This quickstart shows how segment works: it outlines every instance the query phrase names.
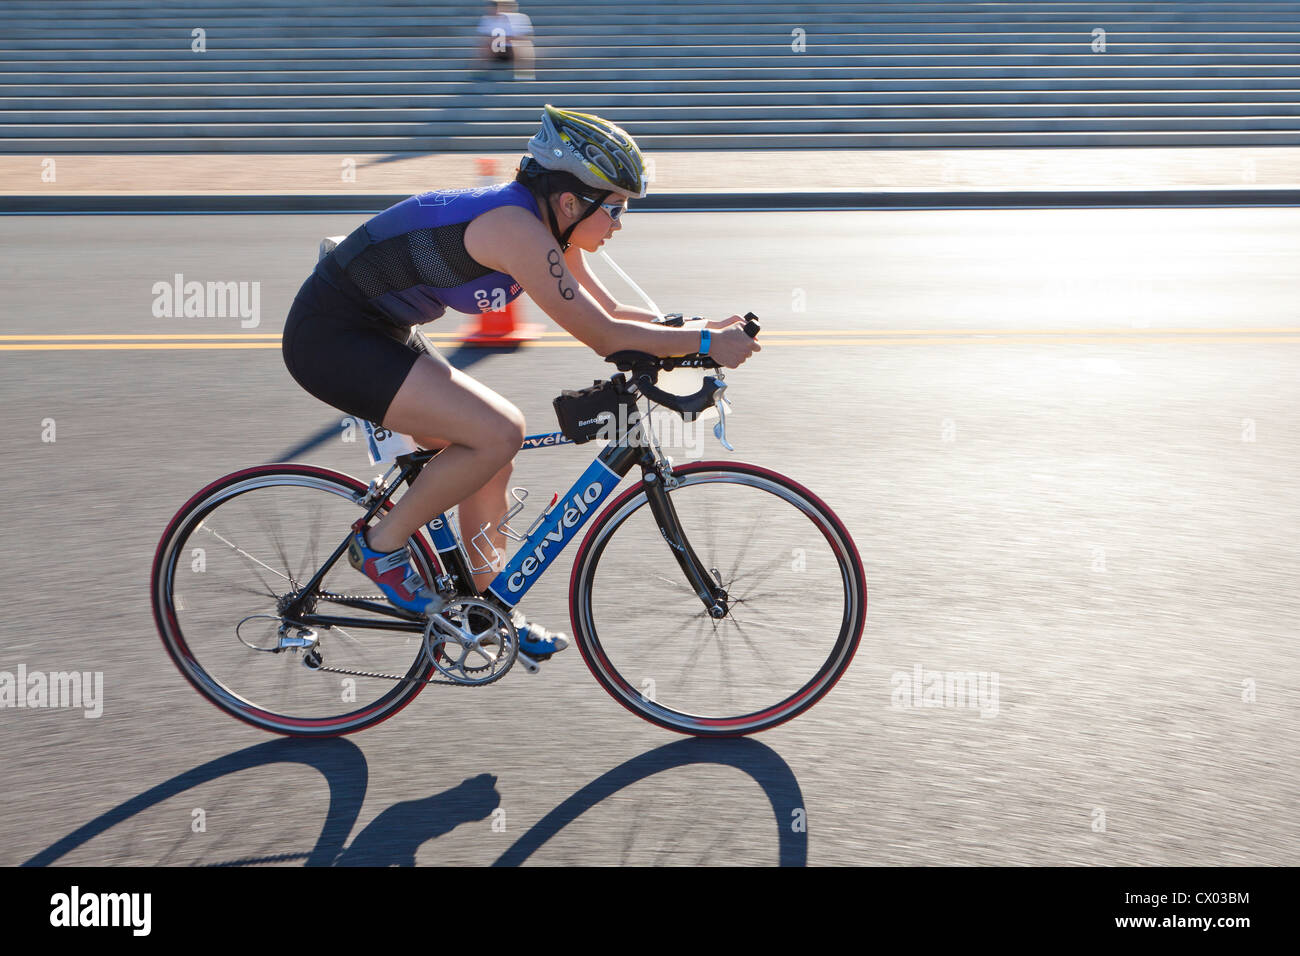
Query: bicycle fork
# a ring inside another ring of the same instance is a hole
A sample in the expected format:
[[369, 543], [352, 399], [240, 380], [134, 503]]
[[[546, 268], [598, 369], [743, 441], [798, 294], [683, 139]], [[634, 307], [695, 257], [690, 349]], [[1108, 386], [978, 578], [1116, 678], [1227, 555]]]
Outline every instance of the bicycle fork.
[[690, 585], [711, 617], [715, 619], [725, 618], [729, 611], [728, 596], [717, 570], [707, 568], [699, 558], [687, 539], [669, 494], [669, 487], [676, 484], [669, 469], [646, 467], [643, 474], [643, 486], [658, 528]]

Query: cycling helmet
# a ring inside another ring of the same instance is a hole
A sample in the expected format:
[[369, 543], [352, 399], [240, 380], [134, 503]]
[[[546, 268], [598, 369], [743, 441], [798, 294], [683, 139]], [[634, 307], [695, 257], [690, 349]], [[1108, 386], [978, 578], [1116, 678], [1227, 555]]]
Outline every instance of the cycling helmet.
[[552, 233], [562, 250], [568, 250], [572, 233], [581, 222], [591, 215], [613, 194], [639, 199], [646, 194], [645, 168], [640, 152], [631, 137], [614, 124], [589, 114], [559, 110], [547, 104], [542, 119], [542, 129], [528, 142], [529, 156], [524, 158], [516, 178], [545, 199], [557, 192], [571, 192], [588, 201], [588, 207], [568, 229], [561, 233], [550, 202], [545, 203]]
[[594, 115], [557, 109], [547, 103], [542, 119], [542, 128], [528, 143], [529, 153], [546, 169], [568, 172], [596, 190], [611, 192], [630, 198], [643, 198], [646, 194], [646, 178], [643, 158], [633, 139], [621, 128]]

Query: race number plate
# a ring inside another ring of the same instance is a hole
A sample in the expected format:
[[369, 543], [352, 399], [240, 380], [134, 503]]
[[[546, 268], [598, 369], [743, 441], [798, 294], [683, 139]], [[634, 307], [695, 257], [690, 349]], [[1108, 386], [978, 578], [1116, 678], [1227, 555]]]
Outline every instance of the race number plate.
[[371, 465], [385, 465], [393, 463], [397, 457], [418, 450], [418, 446], [410, 436], [390, 430], [369, 421], [362, 421], [367, 435], [367, 452]]

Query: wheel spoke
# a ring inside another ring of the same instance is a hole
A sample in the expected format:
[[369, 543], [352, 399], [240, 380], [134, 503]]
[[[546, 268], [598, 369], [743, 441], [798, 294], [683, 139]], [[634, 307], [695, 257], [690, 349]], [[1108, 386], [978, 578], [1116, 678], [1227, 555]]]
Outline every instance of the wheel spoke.
[[694, 591], [690, 589], [690, 585], [684, 575], [675, 581], [662, 574], [654, 573], [652, 577], [671, 586], [676, 589], [683, 589], [690, 590], [693, 595]]
[[308, 536], [303, 563], [298, 572], [297, 581], [310, 581], [310, 576], [320, 565], [318, 550], [324, 517], [322, 510], [318, 510], [311, 515], [311, 524]]
[[339, 625], [333, 625], [329, 633], [336, 634], [348, 642], [349, 656], [359, 661], [368, 661], [368, 667], [358, 669], [365, 669], [369, 670], [387, 666], [385, 657], [377, 653], [378, 649], [375, 645], [376, 640], [390, 640], [386, 637], [366, 639], [353, 634]]
[[692, 636], [689, 653], [684, 658], [682, 670], [678, 677], [685, 678], [687, 668], [696, 663], [697, 659], [707, 643], [707, 635], [704, 635], [706, 620], [701, 614], [696, 632]]
[[265, 506], [259, 498], [254, 503], [255, 510], [261, 509], [263, 513], [259, 516], [263, 527], [268, 530], [271, 543], [289, 580], [295, 589], [297, 585], [292, 573], [292, 569], [285, 549], [278, 516], [265, 514]]
[[717, 544], [717, 520], [706, 520], [705, 525], [707, 537], [706, 542], [707, 558], [705, 562], [708, 567], [712, 568], [716, 566]]
[[260, 587], [254, 587], [241, 580], [236, 580], [225, 570], [210, 570], [203, 572], [213, 579], [222, 581], [227, 591], [254, 595], [260, 598], [269, 599], [273, 602], [280, 596], [264, 584]]
[[736, 632], [746, 644], [764, 664], [771, 666], [772, 664], [763, 654], [759, 647], [751, 641], [743, 626], [741, 621], [732, 614], [728, 619], [735, 627]]
[[733, 574], [726, 585], [728, 590], [737, 583], [749, 580], [774, 569], [790, 560], [786, 555], [779, 555], [770, 561], [762, 565], [751, 568], [741, 574]]
[[727, 642], [721, 639], [718, 622], [714, 621], [713, 634], [718, 647], [719, 657], [719, 668], [722, 676], [721, 691], [729, 706], [734, 702], [734, 678], [730, 664]]
[[293, 579], [288, 575], [280, 572], [256, 558], [207, 525], [206, 520], [203, 529], [211, 534], [235, 552], [262, 568], [281, 578], [293, 586]]
[[728, 579], [734, 578], [737, 569], [746, 556], [756, 537], [755, 533], [763, 519], [763, 514], [761, 510], [755, 508], [754, 517], [754, 522], [751, 526], [748, 533], [741, 536], [741, 547], [730, 570], [724, 577]]

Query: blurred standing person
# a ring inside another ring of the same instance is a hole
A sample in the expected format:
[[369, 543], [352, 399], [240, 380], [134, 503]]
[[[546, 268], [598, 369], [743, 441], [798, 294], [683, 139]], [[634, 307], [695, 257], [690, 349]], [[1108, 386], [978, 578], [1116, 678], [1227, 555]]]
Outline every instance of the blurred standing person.
[[518, 10], [518, 4], [513, 0], [500, 0], [491, 5], [493, 12], [482, 17], [477, 30], [481, 36], [480, 54], [490, 67], [496, 62], [513, 62], [515, 80], [534, 80], [535, 53], [531, 38], [534, 32], [530, 18]]

